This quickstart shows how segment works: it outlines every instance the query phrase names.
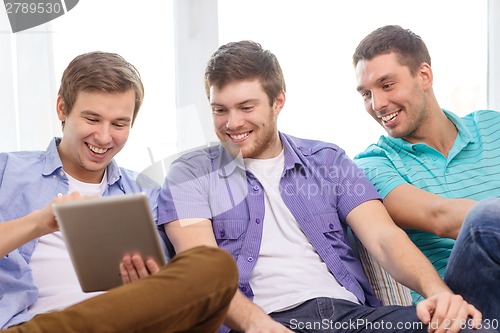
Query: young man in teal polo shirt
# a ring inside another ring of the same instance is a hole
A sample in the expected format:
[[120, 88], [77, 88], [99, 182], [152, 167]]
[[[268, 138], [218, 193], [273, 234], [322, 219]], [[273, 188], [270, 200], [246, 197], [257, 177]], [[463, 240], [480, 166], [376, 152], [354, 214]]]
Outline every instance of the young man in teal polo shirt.
[[[411, 239], [424, 253], [443, 277], [452, 275], [448, 267], [456, 252], [474, 244], [490, 254], [491, 261], [484, 264], [484, 272], [463, 272], [462, 276], [471, 276], [471, 283], [478, 274], [483, 274], [496, 281], [500, 280], [499, 265], [499, 220], [494, 216], [485, 216], [486, 212], [497, 211], [499, 200], [489, 200], [471, 209], [479, 200], [498, 197], [500, 193], [500, 179], [498, 166], [500, 162], [500, 113], [488, 110], [477, 111], [461, 118], [439, 106], [432, 89], [433, 77], [429, 53], [421, 38], [409, 30], [396, 26], [384, 26], [372, 32], [360, 42], [353, 56], [359, 92], [363, 98], [366, 110], [388, 133], [355, 158], [384, 200], [384, 204], [397, 224], [406, 230]], [[488, 296], [487, 284], [483, 290], [478, 289], [467, 299], [476, 304], [486, 317], [497, 316], [500, 311]], [[414, 302], [421, 300], [420, 295], [414, 293]], [[474, 241], [468, 239], [467, 232], [474, 235]], [[471, 294], [461, 290], [453, 290], [462, 294]], [[459, 236], [460, 246], [454, 243]], [[474, 255], [474, 249], [470, 248], [470, 256]], [[449, 285], [453, 288], [453, 281], [447, 281]]]

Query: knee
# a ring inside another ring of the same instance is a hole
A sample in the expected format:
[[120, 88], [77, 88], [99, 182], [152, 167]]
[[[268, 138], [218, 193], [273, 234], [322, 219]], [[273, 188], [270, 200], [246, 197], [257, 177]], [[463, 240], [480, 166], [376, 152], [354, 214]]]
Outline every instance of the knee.
[[217, 248], [207, 248], [206, 250], [210, 252], [209, 254], [212, 258], [215, 271], [219, 274], [229, 278], [231, 283], [236, 287], [238, 282], [238, 269], [235, 261], [233, 257], [227, 251]]
[[481, 250], [481, 253], [486, 254], [494, 261], [498, 260], [500, 248], [500, 199], [496, 198], [492, 198], [488, 199], [482, 200], [473, 206], [466, 218], [463, 225], [457, 241], [464, 241], [471, 242], [477, 246], [477, 248]]
[[195, 258], [194, 260], [197, 260], [196, 267], [198, 267], [198, 275], [205, 275], [213, 281], [219, 281], [220, 283], [236, 290], [238, 282], [238, 271], [235, 260], [227, 251], [215, 247], [199, 246], [185, 252], [185, 254]]
[[485, 227], [491, 230], [492, 229], [498, 230], [500, 226], [500, 198], [489, 198], [479, 201], [473, 206], [467, 215], [465, 219], [463, 228], [470, 229], [475, 229]]

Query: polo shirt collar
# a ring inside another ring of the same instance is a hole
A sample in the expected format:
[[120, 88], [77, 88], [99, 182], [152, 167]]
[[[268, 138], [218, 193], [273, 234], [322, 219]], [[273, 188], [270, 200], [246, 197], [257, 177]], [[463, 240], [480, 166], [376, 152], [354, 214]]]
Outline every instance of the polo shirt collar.
[[[461, 139], [465, 143], [474, 142], [474, 138], [470, 132], [467, 128], [462, 119], [453, 113], [444, 109], [441, 109], [447, 117], [455, 126]], [[414, 147], [423, 146], [428, 146], [423, 143], [417, 143], [413, 144], [401, 138], [394, 138], [389, 136], [385, 136], [388, 140], [397, 146], [409, 151], [414, 150]]]

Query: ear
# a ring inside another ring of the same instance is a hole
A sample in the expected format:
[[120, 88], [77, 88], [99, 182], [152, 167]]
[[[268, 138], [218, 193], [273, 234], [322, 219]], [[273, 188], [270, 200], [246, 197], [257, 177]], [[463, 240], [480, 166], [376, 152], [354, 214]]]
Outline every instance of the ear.
[[425, 63], [422, 63], [418, 71], [417, 76], [418, 74], [421, 80], [422, 88], [425, 91], [432, 89], [433, 79], [433, 73], [431, 68], [429, 64]]
[[65, 106], [61, 96], [58, 96], [56, 104], [56, 109], [58, 117], [61, 122], [64, 122], [66, 119]]
[[284, 91], [281, 91], [277, 96], [274, 101], [273, 106], [273, 112], [274, 116], [278, 116], [285, 103], [286, 99], [286, 96]]

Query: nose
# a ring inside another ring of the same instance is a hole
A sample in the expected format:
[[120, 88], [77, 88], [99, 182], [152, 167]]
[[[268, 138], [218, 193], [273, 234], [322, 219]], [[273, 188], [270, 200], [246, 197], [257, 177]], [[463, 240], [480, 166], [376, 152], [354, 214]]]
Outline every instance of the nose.
[[111, 130], [111, 125], [109, 124], [102, 123], [99, 127], [95, 134], [96, 143], [100, 144], [101, 145], [105, 145], [110, 143], [112, 139]]
[[244, 121], [242, 113], [235, 110], [233, 110], [228, 113], [228, 115], [226, 123], [226, 128], [232, 130], [242, 127], [244, 123]]
[[371, 102], [373, 111], [377, 111], [379, 112], [384, 110], [388, 105], [388, 101], [385, 97], [383, 93], [377, 93], [372, 92], [371, 98]]

